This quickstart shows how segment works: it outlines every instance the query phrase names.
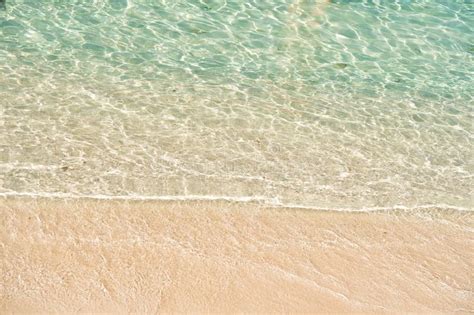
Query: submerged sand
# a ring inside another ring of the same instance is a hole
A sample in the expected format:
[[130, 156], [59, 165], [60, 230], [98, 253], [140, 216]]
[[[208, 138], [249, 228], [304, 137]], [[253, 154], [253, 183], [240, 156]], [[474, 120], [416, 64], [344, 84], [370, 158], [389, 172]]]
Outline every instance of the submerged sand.
[[6, 198], [0, 200], [0, 248], [1, 260], [0, 313], [21, 312], [208, 312], [219, 313], [242, 312], [373, 312], [457, 312], [468, 313], [474, 311], [474, 212], [437, 209], [371, 212], [346, 212], [275, 208], [253, 203], [178, 201], [143, 202]]

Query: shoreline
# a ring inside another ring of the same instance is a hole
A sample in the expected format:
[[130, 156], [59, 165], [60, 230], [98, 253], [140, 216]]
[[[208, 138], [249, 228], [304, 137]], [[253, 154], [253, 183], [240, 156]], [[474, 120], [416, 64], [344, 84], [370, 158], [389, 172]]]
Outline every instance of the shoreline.
[[473, 311], [472, 271], [474, 267], [474, 212], [449, 209], [431, 209], [360, 212], [316, 210], [276, 207], [250, 202], [208, 201], [154, 201], [100, 200], [3, 197], [0, 201], [2, 228], [0, 234], [3, 256], [0, 307], [1, 313], [28, 312], [210, 312], [222, 313], [243, 312], [454, 312], [467, 313]]
[[122, 202], [217, 202], [240, 203], [247, 203], [276, 209], [280, 208], [287, 209], [323, 211], [356, 212], [398, 211], [413, 211], [435, 209], [440, 209], [450, 211], [474, 211], [474, 209], [466, 207], [444, 204], [425, 204], [410, 206], [400, 205], [364, 207], [343, 208], [339, 207], [322, 207], [298, 204], [290, 203], [283, 203], [276, 197], [272, 198], [263, 196], [239, 196], [205, 195], [161, 195], [157, 196], [139, 195], [108, 195], [102, 194], [88, 195], [64, 193], [39, 193], [17, 192], [2, 192], [0, 195], [0, 200], [15, 199], [21, 199], [58, 200], [82, 200]]

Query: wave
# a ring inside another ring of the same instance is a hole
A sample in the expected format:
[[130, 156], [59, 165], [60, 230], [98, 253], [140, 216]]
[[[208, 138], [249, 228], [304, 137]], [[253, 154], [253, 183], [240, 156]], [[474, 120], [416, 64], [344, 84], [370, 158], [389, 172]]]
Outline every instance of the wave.
[[402, 210], [407, 211], [429, 209], [439, 209], [459, 211], [474, 211], [474, 209], [443, 204], [424, 204], [412, 206], [399, 205], [375, 207], [349, 208], [342, 208], [336, 207], [332, 208], [324, 207], [311, 206], [281, 202], [277, 197], [271, 198], [263, 196], [230, 196], [208, 195], [161, 195], [157, 196], [137, 195], [112, 195], [96, 194], [92, 195], [65, 193], [54, 193], [42, 192], [38, 193], [32, 192], [1, 192], [0, 197], [24, 197], [41, 198], [64, 199], [80, 199], [130, 201], [216, 201], [239, 202], [251, 202], [260, 203], [266, 206], [273, 207], [311, 210], [326, 211], [357, 212], [388, 211]]

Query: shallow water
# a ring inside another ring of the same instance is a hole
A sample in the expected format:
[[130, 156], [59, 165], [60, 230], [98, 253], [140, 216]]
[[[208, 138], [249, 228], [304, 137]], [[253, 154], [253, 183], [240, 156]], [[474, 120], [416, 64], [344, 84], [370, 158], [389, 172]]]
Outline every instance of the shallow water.
[[271, 203], [347, 209], [402, 206], [412, 207], [430, 204], [471, 208], [474, 167], [473, 144], [474, 5], [472, 1], [334, 1], [326, 6], [314, 1], [118, 1], [81, 2], [10, 0], [0, 16], [0, 194], [98, 196], [210, 198], [214, 197], [263, 199]]

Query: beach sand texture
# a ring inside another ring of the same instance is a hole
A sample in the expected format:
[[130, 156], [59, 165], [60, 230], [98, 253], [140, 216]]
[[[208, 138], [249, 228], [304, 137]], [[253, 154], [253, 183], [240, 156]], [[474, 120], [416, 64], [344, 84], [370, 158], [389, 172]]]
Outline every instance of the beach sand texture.
[[234, 312], [288, 313], [303, 312], [369, 312], [373, 313], [406, 312], [452, 312], [468, 313], [474, 311], [473, 279], [474, 261], [474, 213], [464, 211], [433, 209], [401, 210], [372, 212], [350, 212], [276, 208], [254, 203], [238, 203], [215, 201], [116, 201], [3, 198], [0, 203], [1, 278], [0, 295], [0, 310], [2, 314], [29, 312], [63, 313], [68, 312], [138, 312], [142, 313], [191, 312], [229, 313]]

